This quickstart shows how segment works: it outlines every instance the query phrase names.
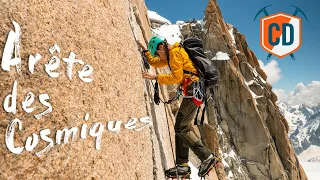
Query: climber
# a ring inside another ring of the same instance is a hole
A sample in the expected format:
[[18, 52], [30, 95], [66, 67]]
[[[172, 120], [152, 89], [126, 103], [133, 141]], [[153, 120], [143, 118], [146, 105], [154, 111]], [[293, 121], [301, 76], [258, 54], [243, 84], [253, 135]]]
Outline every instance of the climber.
[[[142, 73], [143, 77], [150, 80], [155, 80], [161, 84], [178, 84], [183, 86], [185, 95], [180, 106], [176, 119], [175, 127], [176, 153], [175, 167], [165, 171], [166, 176], [169, 178], [190, 178], [191, 170], [188, 164], [188, 160], [189, 148], [193, 151], [202, 162], [200, 166], [198, 176], [203, 177], [208, 174], [211, 169], [220, 161], [211, 150], [209, 150], [195, 134], [192, 130], [192, 123], [199, 105], [201, 105], [201, 98], [187, 98], [191, 96], [195, 97], [194, 92], [198, 92], [193, 89], [199, 84], [199, 77], [197, 77], [197, 71], [192, 61], [183, 47], [182, 48], [178, 42], [172, 45], [168, 44], [164, 37], [158, 36], [153, 36], [148, 43], [148, 50], [141, 41], [137, 42], [142, 49], [150, 64], [151, 65], [157, 68], [168, 66], [171, 70], [172, 74], [161, 74], [157, 75], [147, 72]], [[190, 73], [186, 73], [184, 72], [192, 72]]]

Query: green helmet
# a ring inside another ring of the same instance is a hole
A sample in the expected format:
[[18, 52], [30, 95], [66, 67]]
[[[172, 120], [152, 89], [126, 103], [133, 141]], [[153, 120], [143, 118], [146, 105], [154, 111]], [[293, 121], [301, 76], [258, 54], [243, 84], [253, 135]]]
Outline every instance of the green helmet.
[[155, 56], [155, 53], [157, 49], [159, 43], [161, 43], [165, 41], [165, 38], [161, 36], [153, 36], [150, 40], [148, 44], [148, 49], [152, 56]]

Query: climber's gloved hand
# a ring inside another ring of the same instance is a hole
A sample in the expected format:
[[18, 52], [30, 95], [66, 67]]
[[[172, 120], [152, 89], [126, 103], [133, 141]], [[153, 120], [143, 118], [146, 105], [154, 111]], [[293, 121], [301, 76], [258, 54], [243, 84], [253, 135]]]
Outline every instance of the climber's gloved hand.
[[152, 74], [147, 72], [142, 72], [143, 78], [151, 80], [157, 80], [157, 75]]
[[141, 47], [143, 51], [147, 51], [147, 49], [143, 42], [141, 40], [137, 40], [137, 44]]

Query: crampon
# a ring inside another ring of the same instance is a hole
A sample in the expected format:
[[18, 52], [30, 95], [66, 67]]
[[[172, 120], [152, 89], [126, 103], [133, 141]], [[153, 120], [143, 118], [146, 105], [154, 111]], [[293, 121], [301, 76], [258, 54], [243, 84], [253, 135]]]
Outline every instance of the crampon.
[[219, 157], [215, 157], [210, 160], [212, 162], [207, 162], [211, 164], [208, 167], [204, 168], [200, 166], [199, 169], [199, 171], [198, 176], [199, 176], [201, 180], [203, 179], [204, 180], [205, 178], [205, 176], [209, 175], [209, 174], [214, 167], [216, 168], [220, 166], [221, 160]]
[[192, 173], [189, 173], [185, 175], [179, 175], [178, 177], [176, 176], [166, 176], [166, 180], [191, 180], [190, 175]]
[[185, 180], [190, 179], [191, 171], [190, 167], [189, 166], [185, 166], [177, 165], [176, 166], [165, 171], [165, 175], [167, 179], [171, 179], [171, 180], [175, 179], [180, 180]]
[[200, 180], [205, 180], [205, 178], [207, 175], [208, 177], [211, 171], [212, 173], [213, 167], [219, 167], [220, 165], [219, 166], [220, 162], [217, 162], [208, 172], [201, 177], [200, 176]]

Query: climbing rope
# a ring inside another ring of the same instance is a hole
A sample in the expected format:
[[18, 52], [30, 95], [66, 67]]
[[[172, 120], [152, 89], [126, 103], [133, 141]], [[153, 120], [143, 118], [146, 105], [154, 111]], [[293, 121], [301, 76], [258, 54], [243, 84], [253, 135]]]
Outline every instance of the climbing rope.
[[[150, 69], [150, 65], [149, 65], [147, 60], [146, 57], [145, 58], [143, 51], [142, 53], [141, 48], [137, 43], [137, 39], [134, 32], [133, 25], [131, 23], [129, 15], [128, 18], [129, 24], [135, 40], [138, 47], [138, 51], [140, 52], [142, 59], [143, 63], [143, 67], [141, 67], [143, 71]], [[173, 147], [173, 143], [172, 143], [170, 131], [169, 126], [168, 118], [166, 118], [167, 122], [168, 129], [170, 141], [171, 148], [173, 159], [175, 165], [176, 171], [176, 176], [178, 177], [177, 165], [175, 159]], [[160, 101], [161, 100], [159, 96], [159, 92], [158, 85], [156, 85], [157, 87], [157, 95], [158, 93], [157, 98], [158, 96]], [[153, 87], [153, 83], [151, 81], [151, 83]], [[150, 93], [148, 93], [148, 94], [150, 98]], [[131, 9], [130, 6], [129, 8]], [[173, 101], [172, 99], [171, 101]]]
[[154, 89], [154, 100], [155, 104], [159, 105], [161, 101], [164, 104], [170, 104], [174, 101], [179, 99], [182, 94], [182, 90], [179, 86], [178, 92], [177, 90], [176, 95], [167, 101], [162, 100], [159, 95], [159, 86], [157, 80], [156, 82], [153, 86], [153, 83], [152, 85]]

